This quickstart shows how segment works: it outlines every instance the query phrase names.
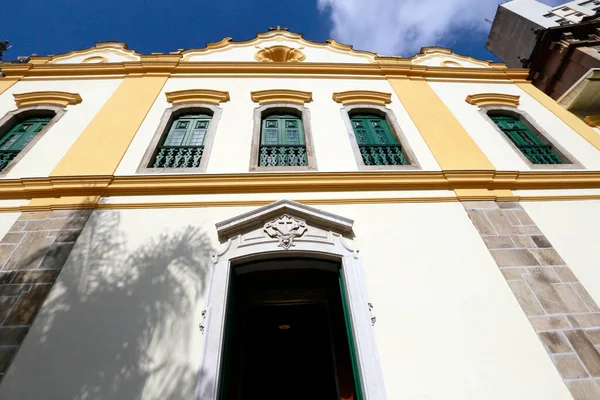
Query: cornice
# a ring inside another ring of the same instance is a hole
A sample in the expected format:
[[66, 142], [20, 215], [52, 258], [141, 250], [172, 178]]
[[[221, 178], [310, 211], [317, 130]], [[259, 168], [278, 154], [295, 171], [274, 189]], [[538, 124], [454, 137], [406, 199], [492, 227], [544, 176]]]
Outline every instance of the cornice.
[[351, 91], [339, 92], [333, 93], [332, 99], [338, 103], [340, 103], [345, 106], [355, 104], [374, 104], [378, 105], [383, 106], [391, 102], [391, 93], [387, 93], [374, 91], [366, 91], [358, 90], [356, 91]]
[[525, 81], [529, 72], [523, 69], [497, 68], [454, 68], [411, 65], [409, 60], [401, 59], [390, 62], [382, 62], [366, 64], [332, 63], [303, 63], [215, 62], [196, 62], [180, 61], [181, 54], [141, 56], [141, 61], [114, 63], [52, 64], [7, 64], [2, 66], [2, 72], [7, 78], [24, 77], [58, 77], [95, 76], [160, 73], [175, 75], [182, 74], [247, 74], [270, 75], [309, 75], [325, 78], [329, 75], [348, 75], [399, 78], [477, 79], [513, 81]]
[[482, 93], [478, 94], [468, 95], [465, 100], [468, 103], [479, 107], [491, 105], [497, 105], [517, 107], [520, 101], [520, 96], [514, 95], [495, 93]]
[[168, 102], [173, 104], [188, 103], [192, 102], [213, 104], [214, 105], [218, 105], [222, 102], [229, 101], [229, 93], [230, 92], [204, 89], [193, 89], [189, 90], [185, 90], [169, 92], [165, 93]]
[[253, 102], [257, 102], [261, 105], [273, 103], [290, 103], [303, 105], [307, 102], [312, 102], [312, 92], [307, 92], [294, 90], [280, 89], [273, 89], [271, 90], [267, 90], [251, 92], [251, 98]]
[[81, 96], [77, 93], [73, 93], [57, 91], [40, 91], [36, 92], [30, 92], [18, 94], [13, 94], [17, 108], [47, 104], [57, 105], [63, 107], [70, 105], [78, 104], [82, 102]]
[[70, 196], [123, 196], [146, 195], [255, 193], [369, 191], [484, 189], [488, 190], [583, 189], [591, 189], [600, 188], [600, 171], [491, 171], [445, 171], [351, 172], [329, 173], [261, 173], [182, 175], [100, 176], [80, 176], [8, 179], [0, 179], [0, 199], [17, 199], [48, 198]]

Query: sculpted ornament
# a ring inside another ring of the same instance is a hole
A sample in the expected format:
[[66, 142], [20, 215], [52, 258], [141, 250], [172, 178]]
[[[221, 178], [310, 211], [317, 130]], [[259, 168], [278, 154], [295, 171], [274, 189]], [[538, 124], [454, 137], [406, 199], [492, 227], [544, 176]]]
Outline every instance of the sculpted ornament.
[[305, 221], [298, 219], [286, 214], [285, 214], [276, 219], [265, 223], [263, 230], [270, 237], [279, 239], [278, 247], [281, 247], [286, 250], [295, 245], [293, 244], [295, 237], [300, 237], [308, 230]]

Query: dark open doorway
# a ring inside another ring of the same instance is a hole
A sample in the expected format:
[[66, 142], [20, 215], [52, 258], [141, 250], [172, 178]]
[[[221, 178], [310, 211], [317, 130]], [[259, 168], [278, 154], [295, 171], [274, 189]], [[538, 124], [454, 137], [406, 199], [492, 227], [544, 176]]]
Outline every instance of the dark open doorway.
[[249, 263], [233, 268], [231, 275], [219, 393], [219, 400], [306, 400], [359, 400], [363, 397], [357, 384], [359, 380], [344, 284], [339, 263], [330, 261], [302, 259], [285, 259]]

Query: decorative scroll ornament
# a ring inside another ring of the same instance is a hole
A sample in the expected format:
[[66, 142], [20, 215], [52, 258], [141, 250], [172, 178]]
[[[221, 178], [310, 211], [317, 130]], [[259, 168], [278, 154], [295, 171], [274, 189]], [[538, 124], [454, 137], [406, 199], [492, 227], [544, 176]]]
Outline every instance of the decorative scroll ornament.
[[295, 237], [300, 237], [308, 230], [305, 221], [298, 219], [286, 214], [285, 214], [276, 219], [265, 223], [263, 230], [270, 238], [278, 238], [279, 242], [278, 246], [286, 250], [295, 245], [293, 244]]
[[257, 61], [266, 62], [303, 62], [306, 58], [305, 54], [299, 49], [291, 48], [287, 46], [281, 45], [277, 45], [265, 48], [259, 50], [254, 56]]

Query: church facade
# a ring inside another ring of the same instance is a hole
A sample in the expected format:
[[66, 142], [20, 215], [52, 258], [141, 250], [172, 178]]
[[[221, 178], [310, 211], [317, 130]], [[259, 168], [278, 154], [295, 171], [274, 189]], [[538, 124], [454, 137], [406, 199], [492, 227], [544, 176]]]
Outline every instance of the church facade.
[[183, 399], [224, 400], [232, 399], [589, 400], [600, 398], [600, 251], [596, 236], [600, 222], [600, 133], [527, 82], [528, 71], [460, 55], [443, 48], [426, 48], [411, 58], [385, 57], [335, 42], [317, 43], [278, 28], [241, 43], [227, 38], [200, 49], [143, 55], [118, 42], [101, 42], [90, 48], [1, 66], [0, 104], [0, 399]]

